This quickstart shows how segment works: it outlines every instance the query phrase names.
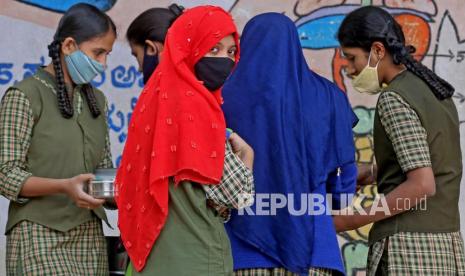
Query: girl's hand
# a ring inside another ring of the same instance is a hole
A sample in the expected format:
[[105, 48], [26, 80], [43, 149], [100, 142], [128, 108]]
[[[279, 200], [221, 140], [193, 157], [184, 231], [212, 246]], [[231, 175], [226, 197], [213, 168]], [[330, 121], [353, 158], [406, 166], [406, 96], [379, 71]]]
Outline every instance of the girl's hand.
[[97, 199], [91, 196], [84, 191], [84, 186], [89, 182], [94, 179], [94, 174], [80, 174], [68, 180], [64, 187], [64, 191], [75, 203], [78, 207], [90, 209], [94, 209], [99, 207], [106, 201], [102, 199]]
[[357, 169], [358, 169], [357, 182], [357, 191], [368, 185], [373, 185], [376, 181], [377, 166], [373, 163], [369, 164], [361, 163], [363, 164], [358, 164]]
[[229, 138], [229, 142], [230, 142], [234, 153], [242, 160], [247, 167], [251, 170], [253, 169], [254, 153], [253, 149], [236, 133], [232, 133]]

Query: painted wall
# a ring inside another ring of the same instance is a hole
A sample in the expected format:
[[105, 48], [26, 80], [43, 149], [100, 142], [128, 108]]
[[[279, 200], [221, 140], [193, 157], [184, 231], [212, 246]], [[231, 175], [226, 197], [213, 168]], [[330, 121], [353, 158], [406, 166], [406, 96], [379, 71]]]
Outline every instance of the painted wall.
[[[373, 160], [372, 125], [376, 96], [362, 96], [353, 91], [348, 80], [344, 75], [345, 62], [342, 58], [334, 35], [345, 14], [362, 5], [372, 5], [383, 6], [391, 12], [402, 26], [409, 42], [417, 47], [417, 58], [453, 84], [457, 91], [454, 99], [458, 108], [461, 121], [462, 146], [465, 150], [465, 45], [465, 5], [459, 0], [286, 0], [260, 0], [252, 1], [240, 0], [196, 1], [181, 0], [176, 2], [187, 7], [203, 4], [213, 4], [221, 6], [232, 13], [240, 30], [250, 18], [257, 14], [270, 11], [284, 13], [295, 21], [308, 62], [312, 69], [337, 83], [342, 89], [346, 90], [360, 122], [355, 129], [355, 134], [358, 162], [369, 163]], [[125, 31], [132, 19], [148, 8], [156, 6], [166, 7], [174, 1], [163, 0], [158, 1], [140, 0], [135, 1], [123, 0], [89, 0], [85, 1], [65, 0], [61, 1], [43, 0], [0, 0], [0, 94], [2, 95], [9, 86], [33, 73], [37, 66], [46, 64], [50, 61], [47, 55], [47, 44], [51, 42], [57, 23], [63, 11], [77, 2], [85, 2], [93, 4], [105, 11], [114, 19], [118, 28], [119, 37], [109, 58], [107, 71], [94, 81], [94, 85], [104, 91], [109, 99], [110, 107], [108, 119], [111, 133], [112, 150], [115, 162], [118, 163], [127, 133], [126, 128], [139, 92], [142, 86], [142, 76], [137, 71], [136, 61], [131, 57], [128, 45], [124, 38]], [[370, 225], [357, 230], [344, 233], [339, 236], [341, 249], [349, 275], [363, 275], [368, 249], [366, 241]], [[376, 190], [374, 185], [365, 187], [362, 192], [369, 197], [357, 200], [356, 204], [366, 205], [370, 203]], [[0, 232], [4, 229], [8, 202], [3, 197], [0, 201]], [[0, 275], [4, 275], [5, 239], [3, 235], [0, 239]], [[462, 188], [461, 209], [463, 209], [461, 222], [465, 222], [465, 205]], [[107, 235], [118, 235], [117, 231], [106, 229]], [[116, 217], [114, 212], [110, 214], [115, 226]]]

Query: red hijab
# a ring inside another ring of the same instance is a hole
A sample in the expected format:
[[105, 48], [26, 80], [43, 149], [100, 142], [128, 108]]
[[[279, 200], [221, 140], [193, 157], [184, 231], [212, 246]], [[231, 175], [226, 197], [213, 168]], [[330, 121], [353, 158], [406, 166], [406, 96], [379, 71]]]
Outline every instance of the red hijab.
[[128, 132], [128, 137], [124, 150], [116, 181], [119, 194], [117, 198], [119, 220], [118, 224], [125, 247], [136, 270], [141, 271], [151, 250], [165, 223], [168, 212], [168, 179], [173, 177], [176, 184], [184, 179], [203, 184], [218, 184], [222, 178], [225, 146], [225, 120], [220, 106], [222, 99], [220, 90], [213, 93], [207, 90], [194, 74], [194, 65], [217, 43], [226, 36], [233, 34], [237, 46], [239, 46], [236, 28], [229, 13], [218, 7], [208, 6], [200, 6], [185, 11], [174, 23], [168, 31], [160, 65], [155, 70], [142, 92], [133, 113]]

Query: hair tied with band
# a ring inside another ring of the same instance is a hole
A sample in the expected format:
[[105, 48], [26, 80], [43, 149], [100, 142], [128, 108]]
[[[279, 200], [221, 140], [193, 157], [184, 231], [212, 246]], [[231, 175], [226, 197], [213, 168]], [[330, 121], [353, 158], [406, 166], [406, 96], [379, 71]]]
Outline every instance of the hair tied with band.
[[394, 64], [398, 65], [403, 64], [412, 73], [421, 79], [431, 88], [431, 92], [440, 100], [451, 98], [455, 91], [454, 87], [426, 66], [414, 58], [411, 54], [415, 52], [415, 48], [405, 43], [405, 36], [403, 32], [402, 27], [393, 17], [390, 13], [380, 7], [370, 6], [364, 6], [349, 13], [342, 22], [338, 31], [338, 39], [342, 47], [359, 47], [368, 53], [371, 49], [373, 42], [381, 42], [386, 48], [388, 53], [391, 54]]
[[175, 3], [171, 4], [168, 8], [176, 17], [176, 18], [180, 16], [183, 12], [185, 8], [184, 7], [179, 5]]

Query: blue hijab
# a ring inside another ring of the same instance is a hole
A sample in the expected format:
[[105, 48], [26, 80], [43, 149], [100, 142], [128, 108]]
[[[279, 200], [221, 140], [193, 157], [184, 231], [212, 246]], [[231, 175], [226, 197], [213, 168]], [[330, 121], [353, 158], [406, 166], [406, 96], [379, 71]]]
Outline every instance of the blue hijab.
[[[318, 192], [326, 193], [326, 185], [331, 174], [344, 165], [354, 163], [355, 151], [353, 143], [352, 128], [357, 121], [345, 94], [329, 81], [310, 70], [304, 57], [295, 25], [288, 17], [277, 13], [267, 13], [256, 16], [247, 23], [241, 38], [241, 58], [235, 70], [223, 87], [224, 109], [227, 125], [245, 139], [255, 150], [254, 175], [257, 194], [279, 193], [287, 196], [293, 193], [295, 210], [301, 207], [300, 195]], [[234, 214], [226, 227], [232, 239], [239, 239], [243, 245], [254, 249], [278, 267], [284, 267], [294, 272], [305, 274], [312, 265], [312, 260], [315, 225], [315, 217], [310, 215], [292, 216], [286, 208], [280, 208], [273, 216], [243, 215]], [[251, 209], [256, 212], [256, 203]]]

